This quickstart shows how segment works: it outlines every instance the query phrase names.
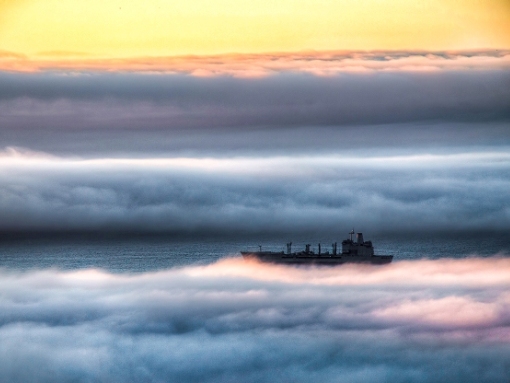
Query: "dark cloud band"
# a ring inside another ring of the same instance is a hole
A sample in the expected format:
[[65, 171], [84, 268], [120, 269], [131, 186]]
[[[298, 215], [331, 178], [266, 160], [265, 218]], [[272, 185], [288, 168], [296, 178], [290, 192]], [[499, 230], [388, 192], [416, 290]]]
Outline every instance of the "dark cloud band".
[[[54, 118], [89, 108], [97, 109], [89, 123], [90, 127], [101, 125], [102, 117], [106, 121], [115, 114], [121, 126], [134, 106], [137, 116], [146, 118], [146, 124], [137, 128], [190, 126], [201, 127], [208, 126], [307, 125], [377, 124], [426, 120], [457, 121], [471, 121], [475, 119], [509, 119], [510, 79], [507, 71], [446, 71], [426, 73], [398, 72], [367, 74], [345, 74], [328, 77], [293, 74], [282, 74], [259, 79], [238, 79], [226, 77], [206, 78], [173, 75], [95, 74], [69, 76], [54, 74], [0, 74], [0, 100], [3, 107], [10, 101], [17, 100], [18, 114], [25, 108], [32, 108], [32, 117], [46, 109]], [[28, 100], [38, 100], [31, 107]], [[58, 107], [59, 103], [65, 106], [65, 112]], [[143, 120], [138, 119], [138, 124], [144, 124]]]
[[201, 78], [181, 75], [97, 74], [66, 75], [46, 73], [32, 74], [0, 74], [0, 134], [4, 146], [18, 146], [68, 155], [95, 156], [121, 156], [173, 155], [177, 152], [188, 156], [236, 154], [265, 151], [281, 153], [383, 147], [486, 145], [509, 144], [510, 78], [507, 70], [483, 71], [388, 72], [338, 75], [327, 77], [287, 73], [256, 79], [244, 79], [225, 77]]

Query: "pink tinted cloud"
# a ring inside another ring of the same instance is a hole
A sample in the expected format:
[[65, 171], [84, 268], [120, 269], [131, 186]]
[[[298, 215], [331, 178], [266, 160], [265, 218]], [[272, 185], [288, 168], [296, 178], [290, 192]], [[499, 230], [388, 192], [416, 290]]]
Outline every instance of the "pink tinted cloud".
[[318, 267], [306, 268], [291, 268], [280, 265], [271, 265], [254, 261], [243, 261], [235, 258], [231, 259], [226, 259], [212, 265], [189, 269], [190, 275], [198, 276], [205, 275], [221, 275], [233, 277], [245, 277], [253, 279], [269, 281], [278, 281], [288, 283], [346, 286], [372, 286], [376, 285], [401, 286], [417, 286], [421, 285], [432, 286], [506, 286], [510, 287], [510, 259], [505, 257], [473, 258], [457, 259], [447, 258], [439, 260], [432, 260], [426, 259], [411, 261], [397, 261], [388, 266], [376, 267], [365, 265], [346, 264], [341, 267], [327, 268]]
[[481, 302], [470, 298], [459, 296], [449, 296], [444, 298], [434, 299], [429, 299], [407, 300], [386, 308], [379, 309], [373, 312], [376, 317], [398, 322], [409, 322], [427, 325], [436, 325], [452, 327], [468, 327], [493, 324], [499, 318], [498, 313], [499, 307], [510, 307], [510, 301], [509, 296], [504, 295], [493, 302]]
[[[508, 375], [508, 352], [510, 348], [510, 277], [510, 259], [504, 257], [405, 261], [381, 267], [347, 265], [329, 268], [307, 267], [292, 267], [246, 262], [236, 256], [207, 266], [191, 266], [140, 274], [114, 274], [97, 270], [62, 271], [51, 270], [14, 271], [0, 268], [0, 354], [0, 375], [5, 381], [75, 381], [78, 374], [92, 376], [94, 381], [141, 381], [132, 366], [143, 366], [157, 381], [171, 381], [177, 375], [184, 381], [218, 382], [215, 373], [233, 377], [230, 381], [273, 381], [275, 368], [284, 380], [299, 382], [319, 381], [336, 382], [346, 369], [352, 373], [340, 381], [506, 382]], [[39, 380], [29, 374], [47, 373], [51, 378]], [[244, 375], [262, 372], [264, 376], [246, 380]], [[296, 366], [306, 365], [303, 372], [296, 375]], [[40, 367], [26, 370], [25, 366], [34, 364]], [[197, 363], [202, 374], [197, 379]], [[382, 365], [384, 379], [379, 379]]]
[[254, 54], [229, 54], [209, 56], [189, 56], [143, 57], [112, 59], [100, 59], [84, 56], [59, 54], [52, 57], [45, 53], [31, 59], [12, 52], [0, 52], [0, 71], [33, 72], [50, 70], [63, 71], [86, 71], [168, 73], [177, 73], [200, 77], [224, 76], [243, 77], [262, 77], [284, 72], [305, 73], [320, 76], [329, 76], [341, 73], [385, 71], [419, 71], [491, 69], [510, 69], [510, 50], [480, 50], [478, 51], [445, 51], [437, 52], [415, 51], [375, 51], [363, 52], [337, 51]]

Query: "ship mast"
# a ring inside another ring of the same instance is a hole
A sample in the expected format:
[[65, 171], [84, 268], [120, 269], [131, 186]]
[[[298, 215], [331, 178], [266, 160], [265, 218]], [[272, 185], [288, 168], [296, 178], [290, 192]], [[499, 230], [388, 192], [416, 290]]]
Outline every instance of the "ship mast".
[[350, 233], [349, 231], [350, 241], [352, 241], [352, 237], [355, 233], [354, 229], [353, 228], [351, 232]]

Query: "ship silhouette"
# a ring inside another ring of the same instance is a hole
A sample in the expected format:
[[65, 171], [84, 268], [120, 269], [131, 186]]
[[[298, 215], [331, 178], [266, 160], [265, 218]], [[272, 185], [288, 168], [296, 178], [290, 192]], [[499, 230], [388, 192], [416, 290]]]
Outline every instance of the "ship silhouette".
[[373, 246], [371, 241], [364, 241], [363, 233], [356, 233], [356, 240], [353, 240], [354, 230], [349, 233], [349, 238], [342, 241], [342, 252], [337, 252], [337, 242], [333, 243], [331, 252], [321, 252], [321, 244], [318, 244], [318, 251], [317, 253], [310, 249], [311, 244], [306, 244], [304, 251], [292, 252], [292, 242], [287, 243], [287, 251], [274, 252], [272, 251], [262, 251], [262, 246], [259, 246], [259, 251], [240, 251], [244, 259], [256, 259], [265, 262], [284, 264], [304, 264], [327, 265], [335, 265], [347, 263], [361, 263], [381, 265], [391, 263], [394, 255], [375, 255]]

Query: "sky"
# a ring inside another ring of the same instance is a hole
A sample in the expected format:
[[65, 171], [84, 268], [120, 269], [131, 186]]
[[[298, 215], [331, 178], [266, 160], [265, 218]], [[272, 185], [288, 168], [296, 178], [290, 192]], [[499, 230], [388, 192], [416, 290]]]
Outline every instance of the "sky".
[[434, 0], [424, 1], [394, 0], [292, 0], [274, 1], [262, 0], [229, 0], [174, 2], [159, 0], [144, 1], [136, 0], [25, 0], [17, 1], [2, 0], [1, 6], [0, 48], [5, 51], [30, 57], [61, 58], [86, 56], [106, 58], [235, 53], [256, 53], [313, 50], [410, 50], [414, 49], [437, 50], [468, 49], [510, 49], [510, 6], [507, 0]]

